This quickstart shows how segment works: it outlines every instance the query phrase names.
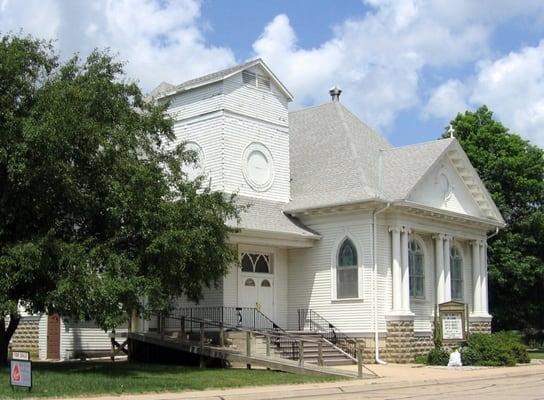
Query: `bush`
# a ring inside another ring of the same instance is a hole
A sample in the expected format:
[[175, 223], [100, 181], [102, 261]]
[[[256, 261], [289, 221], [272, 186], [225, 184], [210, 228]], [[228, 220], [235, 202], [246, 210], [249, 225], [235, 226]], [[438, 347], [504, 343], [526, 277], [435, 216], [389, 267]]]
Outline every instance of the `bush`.
[[528, 363], [529, 359], [526, 346], [522, 344], [519, 334], [508, 332], [500, 332], [492, 334], [475, 334], [471, 335], [468, 341], [468, 347], [462, 349], [461, 353], [462, 357], [462, 361], [464, 365], [497, 366], [512, 366], [518, 363]]
[[447, 366], [449, 361], [449, 356], [448, 352], [441, 348], [433, 348], [427, 355], [427, 364], [430, 365], [440, 365]]
[[418, 364], [426, 364], [427, 362], [427, 360], [428, 354], [419, 354], [415, 356], [415, 363]]

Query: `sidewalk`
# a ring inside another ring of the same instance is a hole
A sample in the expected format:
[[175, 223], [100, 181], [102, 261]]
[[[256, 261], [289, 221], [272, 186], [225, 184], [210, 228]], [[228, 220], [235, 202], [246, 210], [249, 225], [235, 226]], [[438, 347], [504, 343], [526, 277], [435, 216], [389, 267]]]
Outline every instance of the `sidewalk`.
[[[412, 387], [431, 384], [442, 383], [466, 382], [492, 378], [512, 377], [534, 375], [544, 375], [544, 364], [524, 365], [513, 367], [490, 368], [482, 367], [449, 368], [443, 367], [428, 367], [416, 365], [396, 364], [371, 365], [370, 368], [380, 375], [380, 378], [363, 380], [351, 380], [323, 383], [273, 386], [250, 387], [233, 389], [216, 389], [196, 392], [196, 391], [177, 393], [164, 393], [137, 395], [107, 396], [85, 398], [92, 400], [229, 400], [264, 400], [281, 399], [304, 396], [322, 396], [353, 392], [370, 392], [390, 388]], [[357, 368], [355, 366], [346, 366], [345, 369]]]

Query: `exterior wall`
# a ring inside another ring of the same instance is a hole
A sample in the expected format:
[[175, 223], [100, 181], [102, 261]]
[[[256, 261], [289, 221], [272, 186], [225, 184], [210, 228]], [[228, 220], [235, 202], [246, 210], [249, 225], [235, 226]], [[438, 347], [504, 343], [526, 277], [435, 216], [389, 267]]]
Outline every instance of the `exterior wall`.
[[[92, 322], [71, 322], [63, 318], [61, 321], [61, 347], [60, 352], [61, 359], [65, 359], [76, 358], [82, 356], [90, 356], [102, 354], [108, 354], [111, 349], [111, 341], [107, 332], [98, 327]], [[115, 330], [119, 333], [127, 332], [126, 325]]]
[[187, 91], [175, 96], [169, 98], [170, 103], [168, 111], [169, 115], [176, 120], [181, 119], [187, 119], [206, 114], [220, 109], [223, 102], [223, 86], [221, 82], [217, 82]]
[[172, 145], [175, 146], [183, 142], [191, 142], [195, 143], [202, 149], [204, 173], [211, 184], [211, 190], [221, 191], [224, 187], [223, 160], [223, 117], [221, 112], [217, 112], [208, 115], [180, 120], [174, 122], [174, 131], [176, 138]]
[[[288, 121], [288, 100], [272, 82], [270, 90], [255, 87], [243, 84], [242, 79], [242, 73], [237, 74], [224, 80], [223, 84], [224, 102], [224, 107], [234, 113], [243, 115], [277, 125], [287, 127]], [[264, 76], [266, 73], [260, 67], [256, 66], [248, 70]]]
[[[288, 275], [288, 329], [298, 329], [297, 309], [312, 309], [346, 333], [354, 334], [373, 331], [372, 323], [373, 297], [372, 285], [373, 281], [372, 275], [373, 269], [371, 248], [372, 238], [371, 213], [360, 213], [340, 216], [322, 217], [304, 217], [302, 221], [305, 225], [320, 233], [322, 237], [311, 249], [292, 249], [288, 251], [289, 268]], [[332, 290], [332, 266], [336, 258], [336, 250], [346, 236], [350, 237], [357, 247], [359, 268], [360, 273], [359, 292], [360, 298], [351, 300], [334, 300]], [[379, 277], [379, 293], [387, 292], [387, 288], [391, 286], [386, 283], [388, 273], [381, 263], [378, 273]], [[379, 296], [381, 300], [381, 315], [383, 315], [384, 294]], [[382, 318], [380, 322], [380, 329], [385, 332], [385, 325]]]
[[216, 288], [213, 284], [209, 287], [204, 287], [202, 292], [203, 298], [197, 303], [189, 300], [185, 297], [181, 297], [176, 300], [176, 307], [180, 308], [187, 307], [218, 307], [224, 305], [223, 290], [224, 282], [220, 281]]
[[[442, 162], [429, 172], [427, 178], [419, 184], [409, 198], [410, 201], [426, 205], [437, 208], [478, 217], [484, 217], [475, 201], [449, 160], [445, 158]], [[439, 180], [437, 179], [438, 175], [442, 173], [447, 176], [453, 191], [446, 202], [444, 198]]]
[[38, 353], [39, 349], [39, 325], [40, 317], [36, 315], [37, 316], [25, 315], [27, 316], [22, 316], [17, 328], [11, 340], [12, 349], [28, 351], [34, 353]]
[[474, 333], [481, 333], [490, 334], [491, 332], [491, 320], [489, 319], [469, 319], [469, 331], [471, 334]]
[[388, 320], [387, 323], [386, 351], [385, 352], [387, 362], [404, 363], [412, 362], [414, 358], [414, 343], [415, 339], [414, 330], [414, 323], [413, 319], [406, 319], [404, 320]]
[[[290, 177], [289, 168], [289, 139], [287, 129], [245, 117], [230, 114], [225, 117], [224, 133], [225, 146], [224, 155], [224, 191], [228, 193], [236, 192], [240, 195], [262, 198], [277, 201], [289, 202]], [[274, 175], [272, 185], [265, 191], [256, 191], [246, 182], [242, 170], [244, 151], [254, 141], [263, 145], [271, 152], [274, 168]]]
[[39, 358], [44, 361], [47, 357], [47, 322], [48, 318], [47, 314], [44, 313], [39, 316], [39, 336], [38, 340], [39, 346]]

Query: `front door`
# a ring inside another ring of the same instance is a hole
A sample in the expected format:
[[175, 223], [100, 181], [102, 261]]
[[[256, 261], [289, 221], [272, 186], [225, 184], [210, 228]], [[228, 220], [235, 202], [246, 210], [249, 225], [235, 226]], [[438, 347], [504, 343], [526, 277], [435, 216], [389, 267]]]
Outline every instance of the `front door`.
[[239, 286], [239, 297], [238, 302], [239, 306], [255, 308], [259, 310], [270, 319], [274, 321], [274, 279], [272, 261], [272, 254], [260, 253], [241, 253], [241, 270]]
[[47, 326], [47, 358], [50, 359], [56, 360], [60, 359], [60, 317], [57, 313], [53, 315], [48, 315]]

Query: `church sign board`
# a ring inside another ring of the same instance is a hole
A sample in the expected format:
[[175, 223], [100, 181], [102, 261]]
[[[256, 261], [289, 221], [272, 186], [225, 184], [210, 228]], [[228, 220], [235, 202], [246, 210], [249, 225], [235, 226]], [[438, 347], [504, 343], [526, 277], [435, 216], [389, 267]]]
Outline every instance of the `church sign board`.
[[466, 330], [467, 326], [466, 321], [467, 314], [466, 313], [466, 305], [463, 303], [452, 301], [444, 303], [438, 305], [442, 335], [442, 339], [449, 342], [462, 341], [466, 339]]

